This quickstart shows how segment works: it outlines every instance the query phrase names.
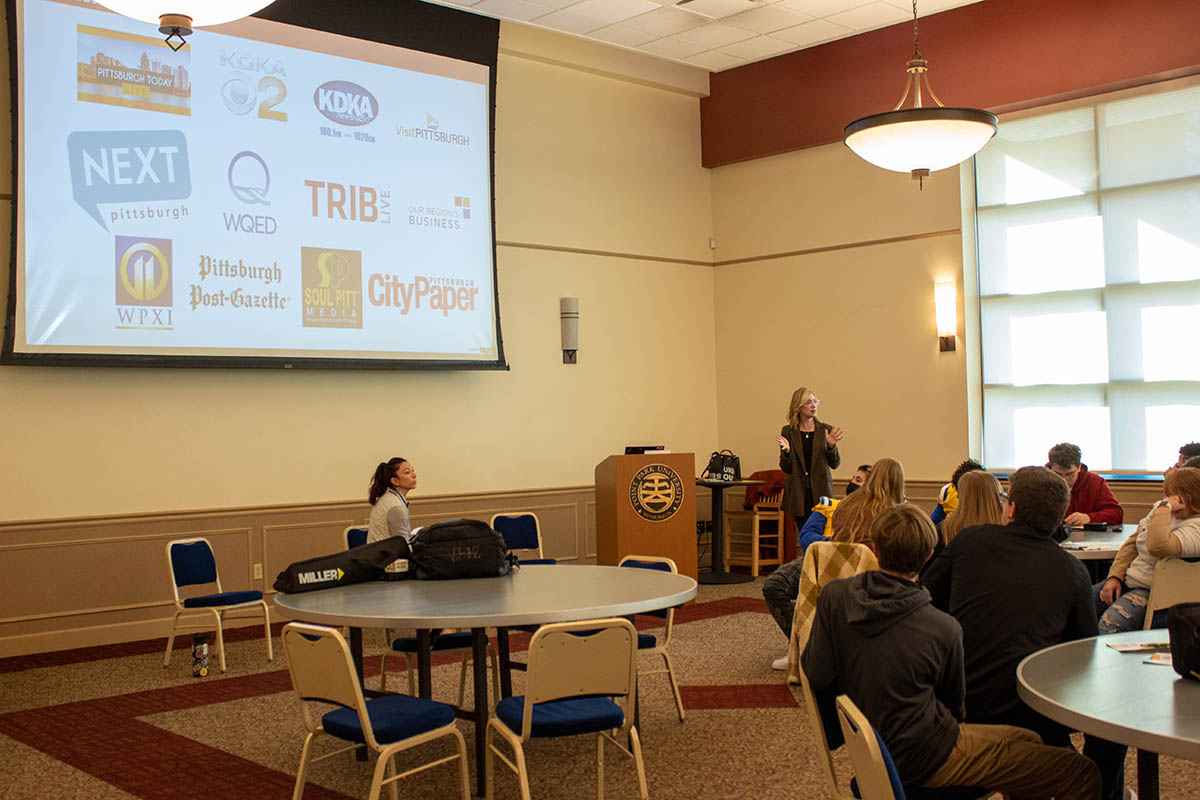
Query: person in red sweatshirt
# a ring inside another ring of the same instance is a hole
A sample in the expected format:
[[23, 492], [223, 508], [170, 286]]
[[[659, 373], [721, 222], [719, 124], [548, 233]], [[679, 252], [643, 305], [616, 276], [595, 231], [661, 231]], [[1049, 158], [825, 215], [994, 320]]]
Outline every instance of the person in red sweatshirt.
[[1070, 489], [1070, 502], [1064, 522], [1068, 525], [1078, 526], [1090, 522], [1100, 522], [1116, 525], [1122, 524], [1124, 515], [1122, 506], [1116, 499], [1104, 479], [1097, 474], [1089, 472], [1087, 466], [1081, 463], [1081, 450], [1076, 444], [1060, 443], [1049, 449], [1047, 467], [1064, 479]]

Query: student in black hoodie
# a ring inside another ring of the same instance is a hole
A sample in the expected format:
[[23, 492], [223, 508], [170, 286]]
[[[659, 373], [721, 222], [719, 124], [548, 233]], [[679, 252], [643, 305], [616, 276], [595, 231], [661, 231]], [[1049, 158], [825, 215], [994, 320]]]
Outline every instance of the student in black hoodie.
[[963, 665], [962, 629], [953, 617], [932, 607], [929, 592], [916, 583], [918, 572], [935, 547], [936, 533], [927, 513], [908, 503], [886, 510], [875, 519], [870, 532], [881, 569], [828, 584], [819, 595], [813, 630], [800, 662], [814, 691], [845, 693], [861, 709], [886, 744], [905, 786], [976, 786], [1023, 798], [1058, 798], [1062, 800], [1094, 800], [1100, 796], [1100, 776], [1094, 764], [1070, 749], [1044, 746], [1034, 732], [1013, 726], [963, 724], [966, 686]]

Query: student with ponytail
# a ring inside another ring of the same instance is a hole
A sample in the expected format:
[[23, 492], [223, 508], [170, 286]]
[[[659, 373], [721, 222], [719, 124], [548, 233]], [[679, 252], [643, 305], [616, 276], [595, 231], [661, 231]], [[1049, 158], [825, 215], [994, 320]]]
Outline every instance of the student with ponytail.
[[417, 476], [410, 462], [403, 458], [393, 457], [387, 461], [378, 463], [370, 482], [368, 499], [372, 506], [368, 531], [368, 543], [399, 535], [409, 539], [411, 532], [407, 495], [417, 485]]

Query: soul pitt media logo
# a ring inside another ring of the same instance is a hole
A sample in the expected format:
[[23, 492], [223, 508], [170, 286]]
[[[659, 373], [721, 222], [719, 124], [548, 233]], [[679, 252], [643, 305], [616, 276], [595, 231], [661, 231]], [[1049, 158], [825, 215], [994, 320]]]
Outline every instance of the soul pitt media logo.
[[362, 328], [362, 251], [340, 250], [311, 247], [301, 247], [303, 300], [303, 326], [327, 328]]
[[650, 464], [638, 471], [631, 481], [629, 491], [630, 502], [635, 512], [641, 517], [649, 521], [664, 521], [675, 515], [681, 506], [684, 493], [682, 481], [674, 470], [664, 464]]
[[117, 235], [115, 239], [115, 299], [118, 329], [172, 330], [173, 283], [172, 278], [172, 241], [168, 239]]

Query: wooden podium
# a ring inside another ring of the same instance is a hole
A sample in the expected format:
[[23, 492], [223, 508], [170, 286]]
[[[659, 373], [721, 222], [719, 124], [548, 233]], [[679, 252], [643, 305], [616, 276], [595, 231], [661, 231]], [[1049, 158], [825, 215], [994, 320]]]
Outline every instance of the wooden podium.
[[611, 455], [595, 467], [597, 564], [616, 565], [625, 555], [651, 555], [669, 557], [675, 561], [680, 574], [697, 578], [697, 554], [695, 484], [695, 462], [693, 453], [646, 454], [642, 455]]

